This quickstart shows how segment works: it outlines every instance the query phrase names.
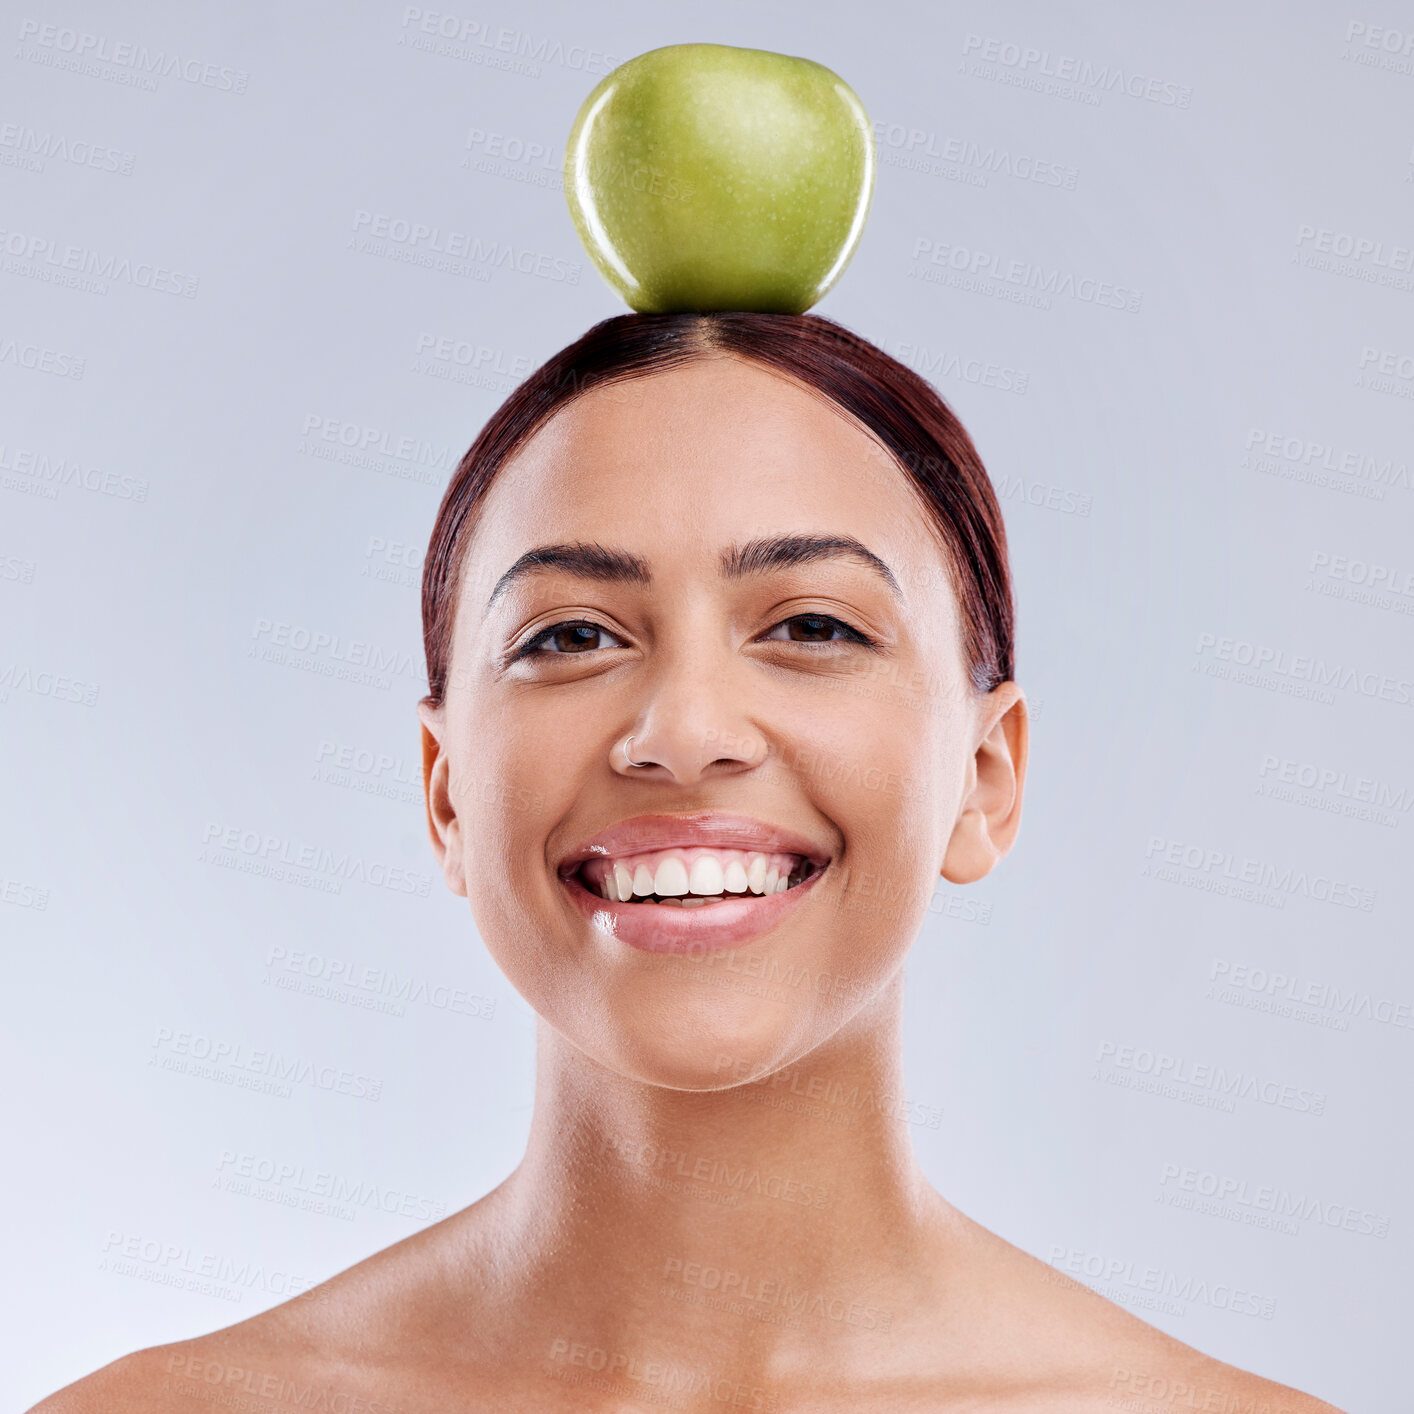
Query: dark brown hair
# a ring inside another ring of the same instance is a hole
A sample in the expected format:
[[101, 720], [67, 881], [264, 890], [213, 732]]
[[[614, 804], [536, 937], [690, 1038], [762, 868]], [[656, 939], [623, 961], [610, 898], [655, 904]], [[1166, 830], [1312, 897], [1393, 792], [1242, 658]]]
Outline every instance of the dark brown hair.
[[601, 321], [522, 381], [487, 422], [455, 470], [442, 501], [430, 541], [422, 579], [422, 612], [430, 704], [440, 704], [446, 686], [461, 561], [477, 508], [500, 469], [553, 414], [581, 393], [715, 354], [735, 355], [791, 376], [858, 420], [895, 459], [931, 516], [944, 547], [961, 612], [967, 668], [974, 690], [985, 693], [1014, 676], [1014, 612], [1003, 522], [996, 496], [972, 441], [950, 408], [924, 379], [862, 337], [821, 316], [732, 312], [707, 314], [627, 314]]

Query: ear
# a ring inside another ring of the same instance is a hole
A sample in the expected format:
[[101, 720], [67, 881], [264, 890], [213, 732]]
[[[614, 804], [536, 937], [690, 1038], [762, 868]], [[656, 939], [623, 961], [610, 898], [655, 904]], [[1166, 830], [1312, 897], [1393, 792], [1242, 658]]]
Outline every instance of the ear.
[[1016, 684], [1007, 681], [979, 700], [976, 719], [977, 745], [969, 762], [962, 806], [949, 841], [941, 873], [945, 879], [958, 884], [973, 883], [988, 874], [1010, 849], [1019, 830], [1029, 737], [1029, 724], [1024, 694]]
[[431, 706], [425, 699], [418, 704], [418, 713], [421, 724], [421, 740], [426, 817], [434, 854], [452, 893], [463, 897], [467, 895], [460, 826], [451, 797], [450, 784], [450, 761], [445, 746], [445, 720], [442, 708]]

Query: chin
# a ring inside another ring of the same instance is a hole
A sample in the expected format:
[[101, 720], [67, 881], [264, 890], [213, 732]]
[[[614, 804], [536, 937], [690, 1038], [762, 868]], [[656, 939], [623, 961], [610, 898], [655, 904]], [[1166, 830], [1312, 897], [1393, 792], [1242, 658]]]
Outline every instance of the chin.
[[[711, 970], [699, 979], [671, 978], [667, 987], [639, 988], [607, 1005], [608, 1024], [591, 1038], [570, 1037], [605, 1067], [646, 1084], [683, 1091], [704, 1092], [723, 1090], [781, 1067], [810, 1048], [813, 1028], [828, 1029], [804, 996], [791, 1004], [751, 994], [751, 978]], [[670, 961], [680, 967], [695, 967], [693, 962], [675, 957]]]

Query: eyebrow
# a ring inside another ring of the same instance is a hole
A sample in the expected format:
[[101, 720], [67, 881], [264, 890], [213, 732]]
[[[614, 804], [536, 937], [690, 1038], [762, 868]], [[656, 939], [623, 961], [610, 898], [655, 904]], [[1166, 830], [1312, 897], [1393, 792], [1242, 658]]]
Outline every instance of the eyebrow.
[[[862, 563], [884, 581], [896, 597], [903, 598], [899, 583], [888, 564], [852, 536], [780, 535], [759, 538], [743, 546], [729, 546], [720, 557], [721, 573], [728, 578], [743, 578], [807, 563], [844, 558]], [[489, 597], [483, 615], [516, 581], [547, 570], [557, 570], [575, 577], [603, 582], [651, 585], [652, 577], [648, 561], [630, 552], [593, 543], [577, 542], [539, 546], [521, 555], [498, 580]]]
[[783, 535], [758, 539], [742, 547], [729, 547], [721, 557], [722, 573], [729, 578], [738, 578], [823, 560], [846, 558], [862, 563], [882, 579], [896, 597], [902, 598], [901, 587], [889, 566], [861, 542], [852, 536]]
[[519, 580], [543, 571], [557, 570], [578, 578], [607, 582], [651, 584], [651, 574], [646, 560], [625, 551], [595, 544], [569, 543], [539, 546], [521, 555], [498, 580], [489, 597], [483, 614], [489, 610], [510, 586]]

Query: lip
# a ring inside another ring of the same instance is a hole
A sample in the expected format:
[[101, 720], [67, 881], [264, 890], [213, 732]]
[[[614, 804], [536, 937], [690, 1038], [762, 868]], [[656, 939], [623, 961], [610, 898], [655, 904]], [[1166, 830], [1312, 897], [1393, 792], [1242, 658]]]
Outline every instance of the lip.
[[[802, 834], [746, 816], [712, 812], [677, 815], [658, 814], [633, 817], [611, 825], [563, 856], [556, 871], [576, 909], [599, 931], [643, 952], [693, 954], [734, 949], [756, 940], [794, 912], [828, 868], [832, 855]], [[586, 888], [577, 875], [578, 867], [595, 856], [614, 857], [653, 850], [694, 847], [753, 850], [801, 855], [815, 867], [807, 879], [780, 894], [732, 897], [695, 909], [611, 901]]]
[[597, 930], [644, 952], [692, 954], [730, 950], [754, 942], [796, 909], [825, 871], [819, 868], [799, 884], [777, 895], [733, 897], [692, 910], [652, 904], [621, 903], [607, 900], [585, 888], [575, 873], [561, 879], [575, 906]]
[[612, 857], [663, 849], [696, 847], [752, 850], [796, 854], [807, 858], [819, 872], [831, 859], [831, 853], [801, 834], [750, 817], [719, 812], [701, 812], [689, 814], [649, 814], [622, 820], [604, 829], [562, 857], [556, 868], [561, 878], [566, 878], [587, 860], [597, 856]]

